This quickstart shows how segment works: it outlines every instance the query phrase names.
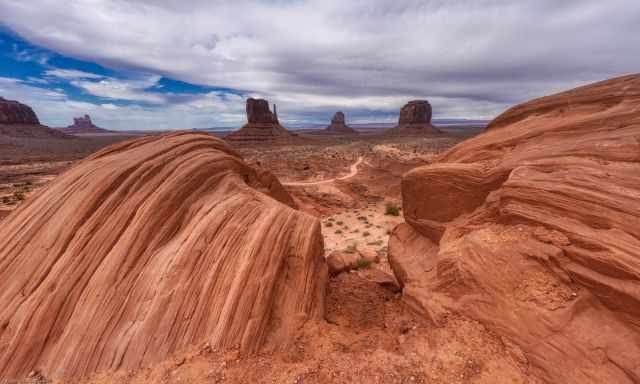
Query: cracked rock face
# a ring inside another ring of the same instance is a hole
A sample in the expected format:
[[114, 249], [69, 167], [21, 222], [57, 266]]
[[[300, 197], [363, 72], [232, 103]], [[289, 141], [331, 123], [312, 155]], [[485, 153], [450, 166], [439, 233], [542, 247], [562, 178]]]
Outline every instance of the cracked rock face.
[[402, 180], [403, 210], [406, 221], [393, 231], [389, 245], [389, 261], [403, 289], [403, 298], [409, 306], [437, 324], [445, 323], [450, 314], [459, 313], [477, 320], [490, 330], [516, 346], [537, 375], [548, 382], [577, 383], [638, 383], [640, 379], [640, 218], [640, 76], [634, 75], [609, 80], [531, 101], [512, 108], [495, 119], [484, 133], [460, 144], [444, 154], [432, 165], [413, 169]]
[[243, 353], [253, 353], [261, 349], [288, 348], [293, 332], [307, 319], [323, 317], [327, 268], [323, 255], [323, 241], [318, 220], [291, 207], [293, 201], [276, 178], [266, 172], [249, 167], [224, 141], [204, 133], [182, 132], [142, 138], [112, 145], [77, 163], [4, 219], [0, 228], [0, 326], [0, 377], [24, 377], [35, 369], [50, 378], [81, 378], [101, 370], [134, 369], [165, 360], [180, 349], [209, 343], [215, 348], [239, 347]]

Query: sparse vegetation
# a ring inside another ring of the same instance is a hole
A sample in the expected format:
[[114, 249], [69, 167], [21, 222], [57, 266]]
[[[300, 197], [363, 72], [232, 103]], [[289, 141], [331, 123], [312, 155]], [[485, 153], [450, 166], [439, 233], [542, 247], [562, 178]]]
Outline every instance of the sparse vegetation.
[[357, 269], [367, 269], [371, 267], [372, 263], [372, 261], [367, 259], [361, 258], [359, 258], [357, 264]]
[[357, 218], [358, 220], [367, 221], [367, 218], [364, 216], [358, 216]]
[[23, 192], [17, 191], [13, 193], [16, 200], [21, 201], [25, 199]]
[[338, 234], [342, 234], [343, 233], [342, 230], [338, 229], [333, 233]]
[[383, 243], [382, 240], [375, 240], [377, 241], [368, 242], [367, 245], [371, 245], [375, 246], [380, 245]]
[[332, 227], [333, 225], [333, 223], [331, 222], [326, 222], [325, 225], [325, 227]]
[[339, 225], [343, 225], [343, 221], [337, 221], [336, 224]]
[[362, 233], [363, 238], [364, 237], [366, 237], [370, 236], [370, 232], [366, 231]]
[[385, 215], [398, 216], [400, 215], [400, 211], [401, 209], [398, 205], [391, 203], [387, 203], [386, 206], [385, 211]]

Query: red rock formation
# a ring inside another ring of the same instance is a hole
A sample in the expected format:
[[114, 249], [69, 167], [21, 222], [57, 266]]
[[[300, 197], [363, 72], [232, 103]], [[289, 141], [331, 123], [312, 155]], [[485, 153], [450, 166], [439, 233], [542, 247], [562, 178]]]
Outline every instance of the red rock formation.
[[345, 121], [345, 117], [343, 112], [336, 112], [331, 121], [331, 124], [325, 130], [330, 133], [343, 134], [357, 134], [358, 132], [354, 129], [346, 125]]
[[432, 112], [432, 108], [428, 101], [424, 100], [416, 100], [411, 101], [401, 108], [398, 125], [395, 127], [387, 130], [386, 133], [393, 134], [430, 134], [439, 133], [440, 131], [431, 124]]
[[207, 343], [220, 348], [239, 346], [243, 352], [253, 352], [262, 347], [287, 348], [292, 333], [305, 319], [322, 317], [327, 268], [323, 256], [323, 244], [319, 221], [284, 204], [291, 200], [275, 177], [268, 177], [247, 166], [223, 141], [204, 133], [183, 132], [147, 137], [112, 145], [81, 161], [4, 219], [0, 236], [0, 377], [22, 377], [35, 369], [52, 378], [81, 377], [100, 370], [133, 369], [165, 359], [182, 348]]
[[248, 98], [246, 106], [247, 119], [248, 123], [238, 130], [226, 136], [225, 140], [235, 144], [252, 143], [269, 142], [287, 139], [297, 136], [280, 125], [276, 114], [270, 111], [268, 102], [263, 99], [258, 99]]
[[11, 100], [7, 100], [1, 97], [0, 98], [0, 124], [30, 124], [39, 125], [40, 123], [32, 108], [24, 104]]
[[0, 97], [0, 135], [13, 137], [30, 138], [69, 138], [71, 137], [56, 130], [41, 125], [37, 116], [31, 107], [16, 101], [8, 100]]
[[71, 134], [86, 134], [105, 133], [109, 133], [113, 131], [100, 128], [93, 124], [90, 116], [85, 114], [83, 117], [74, 118], [74, 123], [66, 128], [62, 128], [61, 131]]
[[403, 297], [409, 305], [438, 324], [445, 322], [450, 313], [460, 313], [478, 320], [505, 340], [536, 376], [553, 383], [640, 383], [640, 75], [606, 81], [529, 102], [510, 109], [491, 123], [487, 132], [460, 144], [442, 156], [436, 164], [415, 169], [403, 177], [402, 190], [406, 224], [399, 225], [391, 235], [389, 260], [403, 288]]

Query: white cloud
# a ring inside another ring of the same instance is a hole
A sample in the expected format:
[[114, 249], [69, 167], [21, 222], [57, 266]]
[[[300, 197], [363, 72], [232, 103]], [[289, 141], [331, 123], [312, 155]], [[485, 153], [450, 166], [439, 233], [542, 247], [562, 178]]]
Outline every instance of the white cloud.
[[195, 95], [189, 103], [145, 106], [133, 104], [125, 105], [118, 105], [111, 103], [97, 104], [69, 99], [64, 92], [36, 87], [18, 79], [0, 77], [0, 95], [10, 99], [15, 99], [32, 107], [42, 123], [54, 127], [63, 127], [72, 123], [73, 118], [87, 114], [91, 115], [93, 121], [100, 127], [119, 130], [153, 130], [176, 129], [207, 128], [219, 125], [227, 125], [240, 126], [245, 121], [244, 110], [244, 103], [235, 96], [213, 94]]
[[[153, 73], [193, 83], [238, 89], [266, 96], [284, 111], [299, 115], [308, 110], [323, 111], [375, 109], [394, 111], [408, 99], [418, 97], [431, 99], [436, 116], [491, 117], [512, 104], [578, 84], [635, 71], [640, 67], [640, 27], [638, 23], [640, 4], [637, 0], [587, 0], [564, 2], [553, 0], [460, 0], [454, 1], [432, 0], [296, 0], [262, 1], [254, 0], [218, 1], [192, 0], [69, 0], [63, 3], [52, 0], [2, 0], [0, 4], [0, 22], [34, 43], [74, 57], [97, 62], [108, 67]], [[96, 96], [161, 104], [164, 96], [146, 90], [140, 85], [116, 79], [74, 79], [76, 85]], [[197, 101], [202, 105], [219, 103], [205, 98]], [[219, 101], [224, 106], [232, 99]]]
[[141, 101], [150, 103], [161, 104], [166, 102], [166, 98], [163, 94], [147, 91], [147, 89], [152, 87], [157, 84], [161, 77], [155, 75], [133, 80], [127, 79], [103, 78], [97, 81], [87, 80], [83, 79], [79, 80], [71, 80], [72, 85], [82, 89], [91, 95], [118, 100]]
[[45, 71], [45, 74], [51, 76], [64, 79], [98, 79], [103, 77], [103, 76], [78, 70], [70, 69], [61, 69], [58, 68]]

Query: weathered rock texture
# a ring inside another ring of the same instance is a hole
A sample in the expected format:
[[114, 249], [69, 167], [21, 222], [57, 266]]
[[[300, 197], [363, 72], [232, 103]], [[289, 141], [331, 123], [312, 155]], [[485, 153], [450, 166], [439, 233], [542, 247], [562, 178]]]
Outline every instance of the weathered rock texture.
[[80, 134], [103, 133], [107, 133], [111, 132], [111, 131], [98, 127], [93, 123], [90, 116], [85, 114], [83, 117], [74, 118], [74, 124], [60, 130], [64, 131], [63, 132], [71, 134]]
[[325, 130], [330, 133], [343, 134], [357, 134], [358, 132], [352, 128], [346, 125], [345, 120], [345, 116], [343, 112], [336, 112], [331, 121], [331, 124]]
[[0, 136], [4, 136], [26, 138], [68, 138], [72, 137], [54, 129], [41, 125], [37, 116], [31, 107], [13, 100], [6, 100], [0, 96]]
[[390, 239], [390, 262], [398, 279], [404, 287], [403, 296], [409, 305], [438, 324], [446, 322], [448, 314], [457, 312], [478, 320], [506, 341], [535, 375], [551, 383], [639, 383], [640, 376], [640, 76], [626, 76], [529, 102], [510, 109], [491, 123], [487, 132], [457, 146], [442, 156], [436, 164], [416, 169], [404, 176], [402, 184], [403, 206], [407, 223], [396, 227]]
[[399, 121], [397, 126], [386, 131], [387, 133], [394, 134], [428, 134], [439, 133], [440, 131], [431, 124], [432, 112], [432, 108], [428, 101], [424, 100], [416, 100], [411, 101], [401, 108], [400, 112]]
[[249, 98], [246, 103], [247, 124], [240, 129], [226, 136], [225, 140], [235, 144], [262, 142], [270, 142], [285, 139], [289, 139], [298, 135], [289, 131], [280, 125], [276, 114], [270, 111], [268, 102], [263, 99], [257, 99]]
[[0, 377], [21, 377], [36, 369], [49, 377], [80, 377], [99, 370], [132, 369], [165, 359], [179, 349], [208, 342], [214, 347], [238, 347], [249, 354], [263, 346], [271, 348], [286, 347], [292, 331], [308, 318], [322, 317], [326, 269], [319, 221], [294, 209], [275, 199], [288, 196], [275, 177], [265, 177], [246, 165], [223, 141], [203, 133], [182, 132], [158, 136], [150, 136], [113, 145], [94, 154], [54, 180], [41, 193], [27, 201], [3, 221], [0, 236]]

